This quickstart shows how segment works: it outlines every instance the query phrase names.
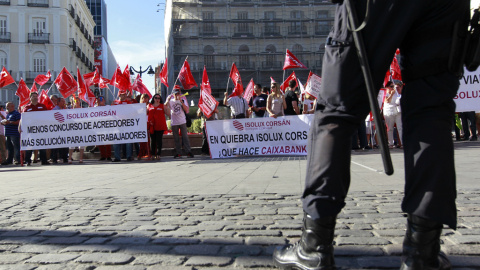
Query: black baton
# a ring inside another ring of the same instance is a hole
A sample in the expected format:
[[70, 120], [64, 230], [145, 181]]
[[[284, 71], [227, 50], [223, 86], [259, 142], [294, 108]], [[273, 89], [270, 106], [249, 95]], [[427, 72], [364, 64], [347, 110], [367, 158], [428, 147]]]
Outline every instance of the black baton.
[[371, 71], [367, 60], [367, 56], [362, 36], [358, 29], [356, 29], [357, 21], [356, 9], [351, 4], [351, 0], [345, 0], [344, 2], [346, 6], [348, 14], [348, 22], [352, 33], [360, 64], [365, 81], [370, 106], [376, 127], [379, 140], [381, 153], [385, 172], [388, 175], [392, 175], [394, 171], [387, 140], [385, 128], [381, 120], [380, 110], [378, 105], [377, 96], [375, 93]]

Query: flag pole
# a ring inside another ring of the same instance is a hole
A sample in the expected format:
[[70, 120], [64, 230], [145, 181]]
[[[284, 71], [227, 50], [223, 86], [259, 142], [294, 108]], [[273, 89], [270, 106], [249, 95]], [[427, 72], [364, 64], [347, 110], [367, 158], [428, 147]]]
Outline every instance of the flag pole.
[[[179, 74], [178, 74], [173, 87], [172, 90], [174, 88], [179, 78], [180, 71]], [[185, 63], [187, 60], [189, 56], [187, 54], [187, 56], [184, 61], [184, 63], [182, 66], [183, 69], [183, 67], [185, 64]]]

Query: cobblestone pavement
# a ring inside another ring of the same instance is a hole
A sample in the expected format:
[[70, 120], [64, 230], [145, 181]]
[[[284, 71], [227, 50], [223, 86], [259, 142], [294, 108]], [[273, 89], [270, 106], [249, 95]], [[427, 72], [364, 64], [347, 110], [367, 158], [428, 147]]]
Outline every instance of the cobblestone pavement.
[[[272, 194], [249, 194], [245, 195], [206, 195], [139, 197], [54, 198], [46, 199], [5, 199], [0, 201], [0, 269], [214, 269], [235, 269], [240, 268], [273, 269], [271, 255], [275, 246], [299, 240], [302, 216], [298, 195]], [[343, 269], [373, 269], [398, 268], [402, 241], [405, 230], [405, 218], [399, 209], [402, 194], [397, 191], [378, 192], [351, 192], [347, 205], [339, 216], [336, 231], [336, 264]], [[443, 236], [444, 250], [449, 254], [455, 269], [480, 269], [480, 190], [459, 191], [458, 207], [459, 211], [459, 229], [455, 231], [446, 229]]]
[[[271, 254], [276, 246], [298, 241], [301, 231], [302, 214], [299, 197], [302, 190], [306, 164], [305, 157], [244, 158], [217, 160], [198, 157], [191, 159], [162, 158], [162, 162], [124, 162], [112, 164], [86, 160], [84, 164], [21, 167], [15, 166], [0, 166], [0, 269], [112, 269], [116, 270], [133, 269], [274, 269]], [[393, 149], [392, 156], [396, 172], [391, 178], [381, 174], [381, 160], [377, 151], [353, 152], [351, 169], [352, 183], [347, 203], [338, 219], [335, 242], [336, 263], [342, 269], [398, 269], [406, 219], [400, 209], [403, 186], [403, 156], [401, 150]], [[455, 269], [480, 269], [480, 165], [480, 142], [455, 143], [458, 190], [458, 231], [445, 229], [442, 237], [444, 250], [449, 256]]]

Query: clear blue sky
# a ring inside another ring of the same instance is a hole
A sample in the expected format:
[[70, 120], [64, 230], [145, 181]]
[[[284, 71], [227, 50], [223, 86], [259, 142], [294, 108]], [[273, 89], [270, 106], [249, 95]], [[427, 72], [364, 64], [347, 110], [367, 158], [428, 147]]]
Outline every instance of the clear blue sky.
[[[118, 0], [105, 0], [107, 7], [108, 42], [118, 63], [123, 71], [127, 64], [139, 70], [140, 66], [144, 69], [150, 65], [154, 68], [159, 62], [164, 62], [165, 54], [164, 33], [163, 29], [164, 11], [164, 6], [165, 0], [140, 0], [136, 1]], [[154, 77], [143, 73], [142, 78], [144, 83], [153, 94], [154, 91]]]

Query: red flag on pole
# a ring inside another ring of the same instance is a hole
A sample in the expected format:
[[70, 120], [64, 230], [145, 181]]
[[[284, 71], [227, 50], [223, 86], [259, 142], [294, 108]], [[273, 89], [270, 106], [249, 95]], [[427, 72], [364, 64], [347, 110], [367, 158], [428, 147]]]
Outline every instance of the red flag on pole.
[[30, 100], [29, 97], [30, 91], [27, 86], [23, 79], [24, 78], [22, 78], [19, 83], [18, 89], [17, 90], [15, 94], [16, 95], [20, 98], [20, 107], [22, 107], [28, 104]]
[[162, 83], [167, 87], [169, 87], [168, 82], [168, 67], [167, 60], [169, 59], [165, 59], [165, 61], [164, 65], [163, 65], [160, 73], [159, 74], [160, 80], [161, 78], [161, 83]]
[[92, 91], [87, 87], [84, 81], [83, 77], [78, 68], [77, 69], [78, 89], [78, 94], [79, 98], [85, 101], [91, 107], [93, 107], [95, 103], [96, 98]]
[[143, 83], [141, 78], [139, 74], [137, 74], [137, 76], [132, 86], [132, 88], [133, 90], [138, 92], [142, 94], [147, 94], [149, 97], [150, 100], [152, 97], [152, 95], [148, 89]]
[[208, 77], [205, 65], [204, 68], [202, 79], [202, 83], [200, 88], [202, 92], [203, 90], [209, 94], [211, 94], [211, 86]]
[[304, 86], [305, 90], [306, 89], [311, 77], [313, 74], [313, 73], [314, 72], [310, 71], [306, 82]]
[[285, 92], [285, 90], [288, 86], [288, 85], [291, 80], [295, 80], [296, 82], [297, 78], [294, 72], [292, 72], [292, 74], [284, 81], [280, 87], [280, 88], [282, 92]]
[[90, 88], [91, 85], [98, 84], [100, 79], [100, 75], [97, 68], [96, 68], [94, 72], [90, 72], [90, 73], [83, 74], [83, 78], [85, 82], [86, 87], [89, 88]]
[[302, 64], [296, 56], [287, 49], [286, 51], [286, 55], [284, 65], [283, 70], [294, 68], [308, 68], [303, 64]]
[[99, 84], [98, 82], [100, 88], [108, 88], [108, 84], [110, 83], [110, 80], [102, 77], [103, 76], [100, 76], [99, 80]]
[[253, 88], [254, 90], [254, 83], [253, 78], [252, 78], [246, 88], [243, 96], [248, 103], [253, 96], [254, 94]]
[[54, 104], [49, 97], [46, 91], [44, 90], [42, 90], [38, 98], [38, 102], [46, 106], [47, 109], [50, 110], [54, 108], [55, 106]]
[[3, 67], [1, 72], [0, 75], [0, 88], [2, 88], [8, 86], [10, 84], [15, 83], [15, 81], [14, 80], [6, 69], [7, 68]]
[[[123, 74], [119, 66], [117, 66], [117, 68], [109, 83], [110, 84], [118, 88], [122, 91], [124, 92], [129, 90], [130, 88], [130, 77], [129, 72], [127, 77], [125, 76], [124, 75], [124, 71]], [[127, 70], [127, 68], [124, 69]]]
[[41, 74], [37, 75], [35, 79], [34, 80], [35, 82], [41, 86], [42, 86], [50, 80], [51, 76], [50, 69], [46, 75]]
[[270, 77], [271, 81], [271, 85], [272, 83], [276, 83], [276, 81], [272, 78], [274, 77]]
[[37, 92], [38, 94], [38, 90], [36, 86], [35, 82], [34, 82], [30, 90], [30, 92]]
[[178, 78], [182, 85], [185, 90], [187, 90], [198, 86], [193, 77], [189, 64], [187, 60], [185, 60], [183, 65], [178, 75]]
[[64, 98], [68, 98], [70, 95], [74, 94], [77, 90], [77, 83], [74, 78], [66, 68], [64, 67], [54, 82], [60, 92]]
[[240, 74], [234, 62], [232, 65], [231, 70], [229, 76], [233, 82], [234, 84], [234, 89], [232, 93], [232, 94], [229, 95], [229, 98], [235, 96], [242, 96], [243, 92], [243, 85], [242, 83]]
[[130, 74], [129, 66], [128, 63], [123, 72], [124, 81], [125, 79], [127, 89], [126, 89], [130, 94], [131, 96], [132, 92], [132, 84]]
[[202, 79], [202, 83], [200, 91], [200, 97], [198, 105], [203, 114], [208, 118], [210, 118], [214, 113], [219, 103], [211, 94], [211, 89], [207, 73], [205, 66], [204, 69]]

